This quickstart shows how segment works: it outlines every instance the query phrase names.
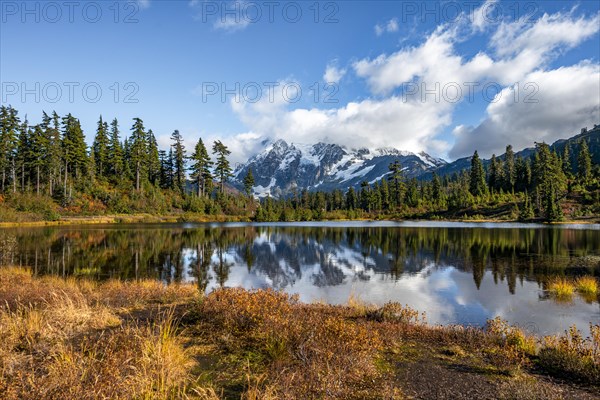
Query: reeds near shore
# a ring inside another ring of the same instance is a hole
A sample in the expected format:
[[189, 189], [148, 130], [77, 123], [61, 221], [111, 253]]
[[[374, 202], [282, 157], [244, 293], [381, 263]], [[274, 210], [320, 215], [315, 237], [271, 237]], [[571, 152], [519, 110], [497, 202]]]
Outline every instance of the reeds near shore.
[[[584, 338], [575, 326], [566, 335], [537, 338], [499, 319], [491, 320], [486, 328], [427, 325], [425, 316], [407, 306], [392, 302], [381, 306], [367, 304], [354, 295], [345, 306], [300, 303], [297, 297], [271, 290], [219, 289], [206, 296], [190, 284], [165, 285], [156, 281], [122, 282], [118, 281], [98, 282], [54, 277], [34, 277], [25, 269], [1, 268], [0, 276], [0, 398], [5, 399], [207, 399], [232, 398], [255, 399], [300, 398], [404, 398], [402, 383], [395, 368], [416, 352], [438, 352], [437, 362], [453, 365], [461, 361], [484, 373], [516, 379], [534, 365], [551, 375], [597, 385], [600, 380], [600, 325], [591, 325], [591, 338]], [[590, 286], [590, 282], [578, 281], [578, 286]], [[526, 389], [536, 391], [534, 384]]]
[[571, 279], [563, 277], [558, 277], [550, 279], [547, 283], [547, 291], [559, 301], [568, 301], [572, 300], [573, 296], [577, 291], [585, 300], [592, 301], [599, 294], [598, 286], [598, 282], [596, 278], [591, 276], [584, 276], [575, 279]]

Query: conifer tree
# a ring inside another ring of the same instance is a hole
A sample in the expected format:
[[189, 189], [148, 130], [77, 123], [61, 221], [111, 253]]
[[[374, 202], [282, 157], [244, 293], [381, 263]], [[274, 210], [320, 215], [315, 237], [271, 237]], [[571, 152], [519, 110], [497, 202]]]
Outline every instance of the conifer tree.
[[578, 176], [580, 181], [584, 186], [588, 184], [590, 179], [592, 170], [591, 163], [591, 158], [588, 146], [586, 140], [581, 140], [580, 144], [580, 148], [577, 161], [578, 172]]
[[4, 193], [8, 180], [12, 175], [13, 188], [13, 192], [16, 192], [16, 174], [15, 170], [16, 166], [16, 153], [18, 145], [18, 138], [17, 133], [20, 121], [17, 116], [18, 112], [10, 106], [6, 107], [1, 105], [0, 110], [0, 168], [2, 171], [1, 188]]
[[246, 194], [250, 197], [252, 194], [252, 190], [254, 186], [255, 182], [254, 177], [252, 173], [252, 170], [249, 168], [247, 173], [243, 181]]
[[183, 139], [178, 130], [175, 130], [171, 135], [173, 154], [175, 180], [174, 181], [175, 188], [182, 194], [184, 193], [185, 183], [185, 166], [186, 154], [185, 148], [183, 144]]
[[401, 163], [397, 160], [396, 160], [388, 166], [391, 173], [388, 179], [392, 182], [392, 197], [394, 201], [394, 206], [397, 207], [401, 205], [401, 201], [404, 189], [404, 184], [403, 179], [402, 168]]
[[490, 191], [491, 190], [498, 192], [502, 186], [503, 182], [502, 166], [500, 162], [496, 157], [494, 153], [490, 161], [488, 183]]
[[516, 182], [516, 169], [515, 156], [512, 145], [508, 145], [506, 148], [504, 162], [504, 171], [503, 175], [504, 181], [504, 189], [510, 192], [514, 191]]
[[485, 174], [484, 170], [483, 165], [476, 150], [471, 160], [470, 180], [469, 189], [470, 193], [474, 196], [484, 196], [487, 192], [487, 187], [485, 181]]
[[152, 130], [150, 129], [147, 134], [148, 140], [148, 165], [147, 163], [148, 171], [148, 176], [151, 184], [155, 186], [159, 186], [160, 182], [161, 170], [161, 164], [159, 156], [159, 151], [157, 142]]
[[563, 171], [567, 177], [573, 176], [572, 175], [572, 168], [570, 152], [570, 146], [568, 142], [567, 142], [564, 149], [563, 153], [562, 162], [562, 167]]
[[109, 158], [109, 141], [107, 125], [100, 116], [97, 126], [96, 135], [92, 147], [92, 152], [94, 160], [96, 176], [101, 178], [106, 176]]
[[[27, 118], [26, 116], [24, 122], [20, 125], [16, 153], [15, 152], [16, 162], [16, 166], [20, 178], [19, 183], [20, 190], [24, 192], [26, 187], [25, 183], [28, 170], [32, 165], [31, 159], [35, 156], [34, 154], [38, 149], [33, 150], [31, 137], [34, 135], [29, 130]], [[43, 152], [44, 148], [39, 150]]]
[[111, 123], [110, 138], [110, 142], [108, 150], [108, 158], [110, 165], [109, 171], [116, 183], [117, 182], [122, 179], [122, 175], [124, 174], [124, 151], [122, 145], [120, 141], [120, 136], [117, 119], [115, 118]]
[[193, 163], [191, 167], [192, 177], [197, 183], [197, 192], [198, 196], [203, 196], [207, 193], [213, 178], [211, 172], [212, 162], [205, 146], [201, 138], [200, 137], [195, 147], [194, 152], [191, 157]]
[[135, 174], [135, 189], [140, 192], [142, 180], [146, 178], [147, 151], [147, 139], [143, 121], [139, 118], [134, 118], [134, 123], [131, 129], [132, 133], [130, 140], [130, 162]]
[[62, 142], [64, 163], [64, 183], [63, 193], [65, 198], [67, 198], [67, 187], [69, 173], [77, 181], [83, 175], [88, 164], [87, 151], [84, 134], [81, 128], [79, 121], [69, 113], [67, 116], [62, 118], [63, 132], [63, 138]]
[[47, 138], [41, 126], [36, 124], [30, 138], [29, 148], [30, 150], [30, 158], [29, 162], [32, 169], [34, 170], [36, 186], [36, 191], [37, 195], [40, 195], [40, 189], [42, 173], [43, 173], [47, 166], [47, 160], [46, 155], [48, 152], [48, 144]]
[[48, 193], [53, 196], [55, 187], [59, 186], [62, 176], [61, 172], [63, 155], [62, 150], [62, 144], [60, 126], [60, 116], [54, 111], [51, 118], [44, 113], [43, 125], [45, 130], [45, 135], [47, 139], [48, 147], [47, 160], [49, 168], [48, 174], [49, 176], [49, 184]]
[[220, 186], [220, 191], [222, 195], [224, 192], [224, 186], [228, 178], [232, 176], [232, 170], [229, 162], [227, 158], [231, 153], [228, 149], [222, 142], [217, 140], [213, 145], [213, 152], [216, 156], [215, 170], [215, 174], [219, 180]]
[[556, 221], [560, 213], [560, 201], [566, 189], [566, 178], [562, 170], [560, 159], [556, 153], [552, 152], [547, 144], [543, 143], [536, 143], [536, 152], [534, 157], [534, 161], [532, 175], [533, 186], [536, 193], [538, 209], [542, 209], [547, 219]]
[[346, 194], [346, 208], [350, 210], [353, 210], [357, 208], [357, 198], [355, 189], [351, 186], [348, 190]]

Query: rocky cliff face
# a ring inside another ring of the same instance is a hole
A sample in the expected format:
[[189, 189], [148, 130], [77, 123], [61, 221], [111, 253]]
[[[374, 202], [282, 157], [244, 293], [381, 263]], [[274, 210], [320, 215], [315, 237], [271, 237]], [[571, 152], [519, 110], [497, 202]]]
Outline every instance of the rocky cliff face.
[[415, 177], [446, 164], [443, 160], [434, 158], [423, 152], [418, 154], [391, 148], [369, 149], [351, 149], [335, 144], [318, 143], [313, 145], [296, 144], [280, 140], [267, 144], [265, 150], [251, 158], [245, 163], [239, 166], [234, 173], [233, 184], [242, 187], [242, 181], [250, 168], [255, 178], [254, 194], [260, 197], [270, 196], [281, 197], [301, 189], [330, 191], [336, 189], [347, 190], [350, 186], [358, 187], [362, 181], [373, 183], [389, 174], [389, 164], [397, 160], [401, 163], [406, 178]]

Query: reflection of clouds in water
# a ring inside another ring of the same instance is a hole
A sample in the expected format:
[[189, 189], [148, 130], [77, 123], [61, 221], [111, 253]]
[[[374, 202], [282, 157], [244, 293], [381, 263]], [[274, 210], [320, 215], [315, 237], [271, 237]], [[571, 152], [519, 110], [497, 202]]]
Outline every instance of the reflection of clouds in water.
[[[396, 280], [387, 274], [375, 273], [372, 268], [373, 259], [363, 255], [348, 248], [336, 248], [325, 254], [320, 263], [300, 264], [300, 271], [293, 269], [287, 260], [278, 259], [274, 269], [267, 270], [253, 267], [249, 272], [243, 259], [233, 251], [223, 253], [223, 263], [231, 266], [225, 285], [229, 287], [240, 287], [251, 289], [278, 286], [275, 282], [288, 282], [280, 288], [291, 294], [299, 294], [302, 301], [308, 302], [321, 301], [331, 304], [345, 304], [352, 295], [368, 303], [382, 305], [390, 301], [408, 305], [421, 312], [426, 312], [428, 322], [435, 324], [458, 323], [468, 325], [484, 325], [486, 320], [496, 316], [540, 334], [560, 333], [574, 323], [586, 332], [591, 317], [600, 321], [600, 311], [596, 303], [588, 304], [576, 297], [571, 305], [541, 299], [541, 289], [536, 282], [525, 281], [517, 283], [516, 294], [510, 295], [507, 279], [494, 283], [491, 271], [484, 274], [479, 290], [476, 286], [471, 272], [464, 272], [451, 267], [441, 267], [431, 262], [419, 272], [401, 275]], [[333, 269], [344, 276], [340, 283], [319, 285], [315, 282], [326, 273], [325, 269]], [[211, 279], [207, 290], [211, 291], [219, 286], [215, 271], [219, 259], [216, 253], [212, 257], [212, 264], [209, 273]], [[261, 243], [277, 253], [274, 243], [263, 242]], [[186, 259], [192, 258], [192, 254], [186, 252]]]
[[[426, 314], [429, 323], [476, 325], [484, 325], [487, 319], [497, 316], [539, 334], [560, 333], [573, 324], [586, 331], [590, 321], [600, 321], [600, 310], [597, 303], [587, 304], [576, 295], [571, 305], [561, 304], [545, 297], [536, 281], [527, 281], [521, 273], [527, 265], [514, 254], [522, 254], [524, 250], [504, 249], [507, 243], [519, 243], [523, 240], [536, 244], [535, 237], [529, 237], [520, 231], [484, 230], [474, 231], [450, 231], [434, 236], [444, 245], [436, 247], [437, 242], [429, 240], [428, 232], [387, 231], [391, 237], [376, 237], [355, 235], [351, 232], [324, 232], [305, 235], [283, 230], [261, 231], [248, 242], [223, 244], [220, 251], [213, 247], [207, 292], [222, 285], [250, 289], [271, 287], [300, 295], [301, 300], [306, 302], [321, 301], [332, 304], [345, 304], [352, 295], [367, 303], [381, 305], [391, 301], [407, 305]], [[186, 265], [195, 257], [195, 249], [186, 248], [182, 252]], [[542, 229], [535, 232], [545, 239], [552, 231]], [[185, 268], [182, 277], [187, 280], [196, 279]], [[505, 243], [489, 250], [483, 243]], [[575, 243], [582, 242], [575, 236]]]
[[539, 299], [543, 291], [536, 282], [524, 281], [518, 285], [514, 295], [509, 294], [506, 281], [495, 284], [491, 273], [486, 271], [479, 290], [474, 287], [472, 275], [455, 270], [452, 274], [451, 278], [456, 284], [461, 299], [468, 304], [479, 304], [486, 312], [486, 317], [491, 318], [498, 316], [514, 324], [534, 330], [541, 334], [561, 333], [574, 324], [587, 333], [589, 322], [600, 321], [600, 309], [597, 303], [587, 304], [577, 296], [573, 296], [573, 302], [567, 303], [560, 303], [550, 299]]

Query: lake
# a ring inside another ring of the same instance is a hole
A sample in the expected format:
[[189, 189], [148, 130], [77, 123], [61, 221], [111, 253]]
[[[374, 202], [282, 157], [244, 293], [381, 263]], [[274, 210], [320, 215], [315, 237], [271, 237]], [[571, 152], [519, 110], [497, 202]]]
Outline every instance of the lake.
[[174, 282], [195, 282], [199, 290], [207, 292], [219, 287], [272, 288], [298, 294], [304, 302], [320, 301], [332, 304], [344, 304], [352, 297], [380, 305], [390, 301], [401, 302], [426, 313], [428, 323], [483, 325], [488, 318], [499, 316], [538, 335], [561, 333], [573, 323], [586, 332], [590, 322], [600, 323], [600, 308], [597, 296], [583, 298], [577, 294], [567, 301], [558, 301], [545, 290], [545, 281], [552, 276], [600, 275], [600, 225], [546, 225], [426, 222], [324, 222], [320, 223], [218, 224], [102, 225], [0, 229], [0, 265], [27, 266], [36, 274], [85, 277], [100, 280], [111, 278], [126, 279], [156, 278], [168, 284]]

